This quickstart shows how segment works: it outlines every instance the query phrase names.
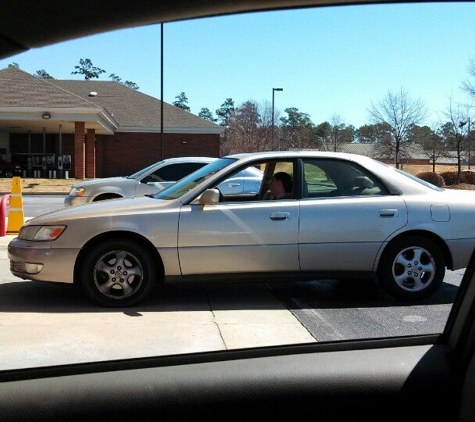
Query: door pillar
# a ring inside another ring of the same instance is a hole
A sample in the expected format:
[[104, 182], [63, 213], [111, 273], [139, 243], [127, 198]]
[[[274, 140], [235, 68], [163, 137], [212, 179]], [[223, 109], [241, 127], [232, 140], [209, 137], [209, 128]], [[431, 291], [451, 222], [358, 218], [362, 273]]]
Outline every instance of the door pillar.
[[84, 149], [85, 141], [85, 122], [75, 122], [74, 147], [74, 177], [77, 179], [85, 179], [85, 147]]

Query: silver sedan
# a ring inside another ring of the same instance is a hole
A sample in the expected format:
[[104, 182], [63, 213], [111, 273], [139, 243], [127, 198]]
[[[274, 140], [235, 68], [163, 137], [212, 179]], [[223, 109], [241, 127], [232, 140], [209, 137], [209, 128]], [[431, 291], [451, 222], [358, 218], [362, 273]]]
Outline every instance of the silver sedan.
[[[100, 178], [86, 181], [72, 185], [70, 192], [64, 201], [64, 206], [73, 206], [110, 199], [123, 198], [138, 196], [153, 195], [170, 186], [189, 174], [214, 161], [217, 158], [203, 157], [178, 157], [161, 160], [129, 176], [119, 177]], [[220, 184], [219, 189], [224, 194], [256, 194], [259, 190], [262, 179], [262, 172], [254, 168], [250, 168], [242, 171]]]
[[[419, 300], [432, 295], [442, 283], [446, 269], [465, 268], [475, 245], [475, 193], [438, 188], [392, 167], [362, 156], [346, 154], [301, 151], [242, 154], [223, 157], [198, 170], [155, 196], [105, 201], [57, 210], [28, 221], [8, 247], [12, 274], [25, 279], [80, 284], [96, 303], [106, 306], [131, 306], [143, 300], [157, 283], [222, 280], [278, 280], [332, 278], [376, 279], [389, 294], [400, 300]], [[252, 195], [224, 194], [216, 187], [236, 174], [250, 168], [264, 172], [258, 193]]]

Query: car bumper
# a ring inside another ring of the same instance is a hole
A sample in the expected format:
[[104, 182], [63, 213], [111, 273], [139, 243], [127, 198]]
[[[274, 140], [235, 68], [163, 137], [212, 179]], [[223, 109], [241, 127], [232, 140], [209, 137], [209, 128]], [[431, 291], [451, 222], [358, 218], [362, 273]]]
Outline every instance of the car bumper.
[[88, 202], [88, 197], [73, 196], [69, 196], [69, 195], [65, 198], [64, 203], [64, 205], [65, 207], [74, 206], [85, 204]]
[[13, 275], [20, 278], [29, 280], [68, 283], [73, 283], [74, 279], [74, 268], [79, 249], [59, 249], [51, 248], [51, 242], [32, 242], [21, 240], [16, 238], [11, 241], [8, 246], [8, 257], [10, 261], [10, 270]]
[[468, 239], [448, 240], [447, 243], [453, 259], [453, 270], [461, 269], [467, 267], [469, 261], [471, 256], [474, 251], [475, 243], [475, 238], [466, 238]]

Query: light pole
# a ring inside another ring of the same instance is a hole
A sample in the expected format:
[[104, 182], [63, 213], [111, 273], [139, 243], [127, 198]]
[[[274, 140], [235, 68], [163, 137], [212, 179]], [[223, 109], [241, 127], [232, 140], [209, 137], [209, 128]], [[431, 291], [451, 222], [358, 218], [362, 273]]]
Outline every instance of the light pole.
[[[460, 121], [459, 125], [460, 131], [460, 133], [457, 133], [456, 137], [457, 141], [458, 167], [457, 179], [457, 183], [460, 183], [460, 175], [462, 163], [461, 157], [460, 157], [462, 150], [463, 146], [463, 132], [462, 132], [464, 127], [467, 123], [469, 121]], [[470, 162], [470, 158], [469, 156], [469, 160]]]
[[[275, 91], [283, 91], [283, 88], [272, 88], [272, 118], [271, 137], [271, 142], [273, 146], [274, 140], [274, 99]], [[279, 151], [280, 149], [280, 140], [279, 142]]]
[[471, 139], [471, 121], [469, 116], [468, 118], [468, 129], [467, 133], [468, 151], [468, 168], [470, 171], [471, 167], [471, 144], [472, 140]]

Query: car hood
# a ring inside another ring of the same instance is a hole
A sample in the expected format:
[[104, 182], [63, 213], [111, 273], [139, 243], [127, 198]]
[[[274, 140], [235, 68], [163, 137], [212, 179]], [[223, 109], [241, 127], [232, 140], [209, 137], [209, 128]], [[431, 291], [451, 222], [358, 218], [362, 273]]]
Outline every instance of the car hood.
[[182, 204], [177, 200], [161, 200], [149, 197], [138, 197], [136, 198], [124, 198], [95, 202], [82, 205], [55, 210], [45, 214], [36, 217], [26, 222], [25, 225], [49, 225], [66, 224], [71, 221], [95, 218], [116, 218], [122, 216], [131, 215], [146, 214], [149, 212], [156, 212], [161, 209], [176, 208]]
[[122, 183], [129, 180], [133, 181], [135, 179], [129, 179], [126, 177], [122, 176], [120, 177], [114, 177], [98, 179], [94, 179], [78, 183], [76, 183], [71, 187], [82, 187], [95, 186], [108, 185], [113, 184]]

